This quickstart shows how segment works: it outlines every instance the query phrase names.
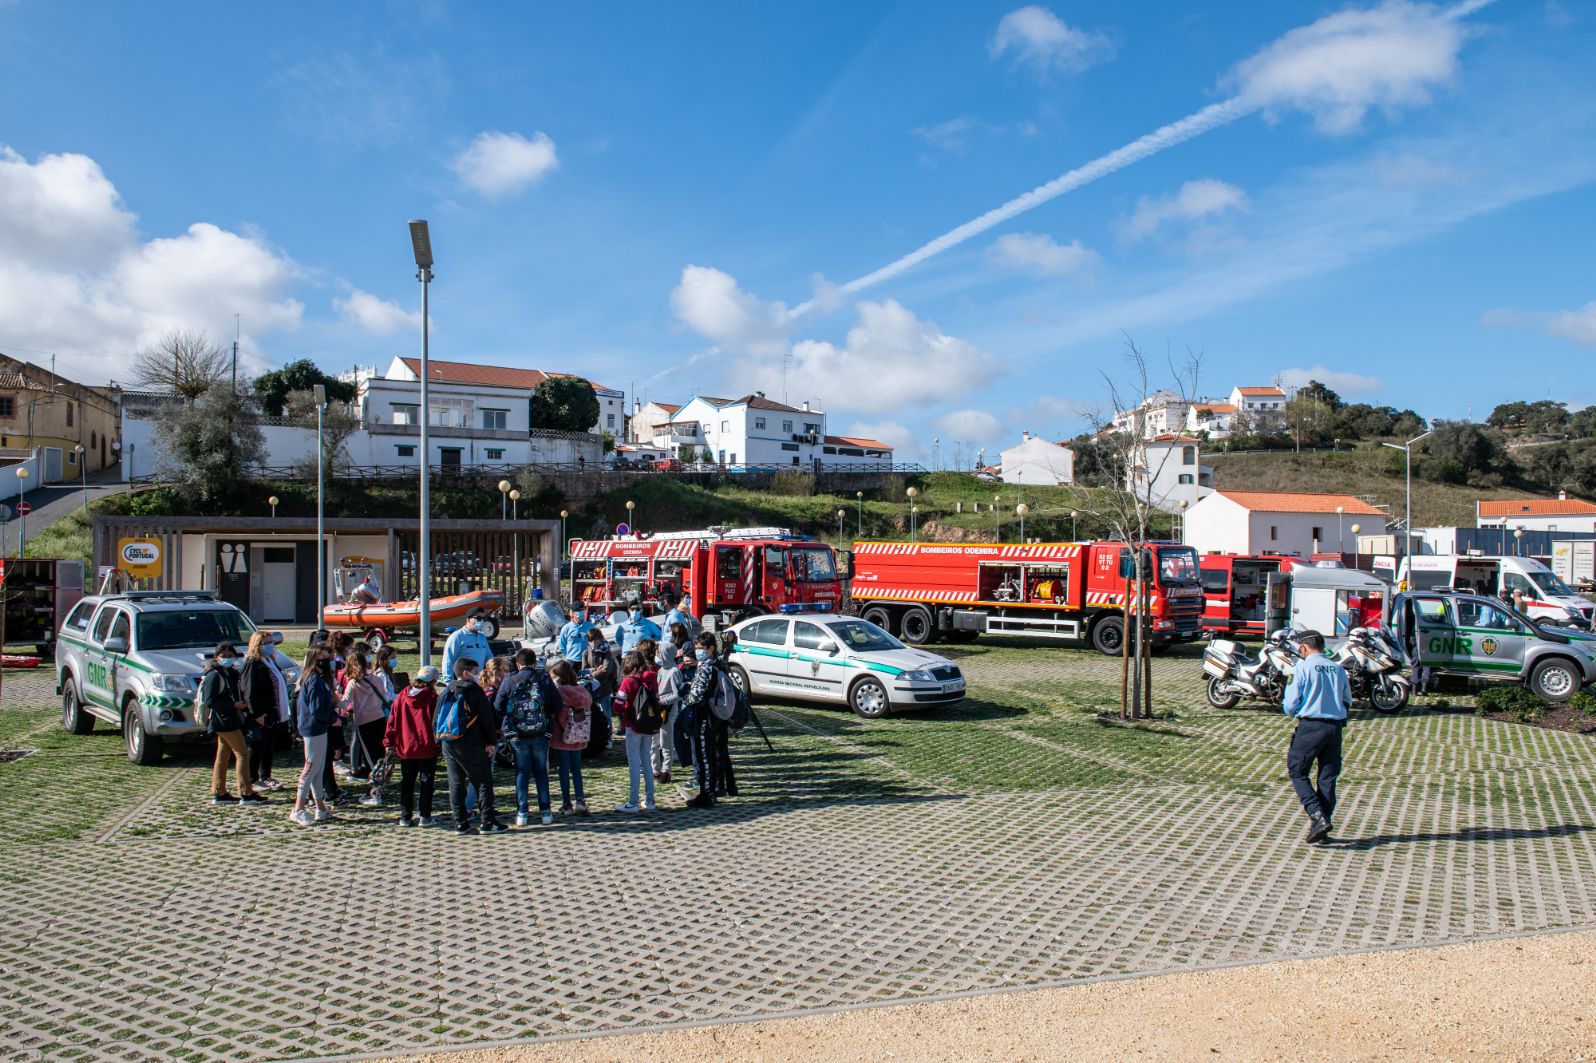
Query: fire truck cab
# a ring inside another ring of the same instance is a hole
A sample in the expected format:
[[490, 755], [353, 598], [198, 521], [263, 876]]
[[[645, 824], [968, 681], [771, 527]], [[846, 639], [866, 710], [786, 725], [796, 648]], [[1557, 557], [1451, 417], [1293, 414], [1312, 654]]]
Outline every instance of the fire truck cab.
[[[1085, 641], [1106, 655], [1120, 655], [1125, 641], [1125, 616], [1136, 608], [1126, 600], [1125, 583], [1133, 565], [1131, 548], [1122, 542], [963, 545], [943, 543], [855, 542], [851, 596], [861, 616], [912, 643], [971, 640], [985, 633]], [[1203, 601], [1195, 550], [1172, 542], [1147, 544], [1148, 609], [1155, 648], [1198, 638]]]
[[832, 547], [780, 528], [714, 529], [572, 541], [572, 602], [592, 614], [607, 616], [635, 597], [647, 609], [662, 611], [666, 600], [683, 604], [712, 630], [758, 614], [805, 608], [828, 611], [838, 606], [843, 594]]

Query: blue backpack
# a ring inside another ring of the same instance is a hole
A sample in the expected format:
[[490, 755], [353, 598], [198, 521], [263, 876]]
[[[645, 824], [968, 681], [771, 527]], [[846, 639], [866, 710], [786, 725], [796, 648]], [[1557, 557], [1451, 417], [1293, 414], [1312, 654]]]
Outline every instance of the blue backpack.
[[465, 730], [462, 707], [463, 699], [458, 693], [447, 693], [438, 706], [435, 717], [435, 735], [438, 740], [446, 742], [458, 740], [462, 737]]

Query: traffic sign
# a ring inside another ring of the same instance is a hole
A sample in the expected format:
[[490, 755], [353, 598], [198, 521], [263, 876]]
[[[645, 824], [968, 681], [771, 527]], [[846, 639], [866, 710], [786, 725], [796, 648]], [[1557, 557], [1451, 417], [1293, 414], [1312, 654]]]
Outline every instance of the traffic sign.
[[620, 535], [627, 535], [631, 530], [630, 526], [627, 523], [623, 522], [617, 525], [615, 529], [615, 534]]
[[16, 510], [19, 515], [25, 516], [31, 513], [32, 509], [31, 504], [25, 501], [21, 501], [18, 505]]
[[3, 524], [11, 519], [12, 513], [11, 508], [0, 503], [0, 524]]

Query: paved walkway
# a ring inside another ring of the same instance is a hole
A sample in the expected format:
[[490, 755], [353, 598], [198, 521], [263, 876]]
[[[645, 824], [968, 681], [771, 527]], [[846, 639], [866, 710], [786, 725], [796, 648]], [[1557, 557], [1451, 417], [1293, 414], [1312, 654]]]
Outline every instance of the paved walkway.
[[[14, 1058], [240, 1060], [385, 1052], [801, 1013], [809, 1009], [998, 989], [1060, 985], [1084, 978], [1333, 954], [1596, 923], [1596, 750], [1587, 739], [1440, 711], [1354, 723], [1338, 845], [1309, 850], [1281, 771], [1286, 722], [1260, 713], [1183, 711], [1180, 720], [1129, 732], [1084, 714], [1115, 665], [1091, 654], [1045, 650], [974, 652], [964, 659], [976, 695], [962, 712], [866, 723], [830, 710], [775, 706], [762, 713], [777, 752], [737, 738], [745, 796], [711, 813], [683, 810], [678, 790], [655, 817], [597, 816], [495, 838], [458, 839], [440, 830], [401, 830], [364, 811], [308, 832], [288, 827], [284, 810], [213, 809], [202, 804], [208, 772], [192, 759], [142, 771], [120, 763], [116, 736], [61, 736], [51, 713], [0, 713], [0, 745], [41, 751], [0, 769], [0, 864], [3, 868], [0, 1043]], [[1191, 707], [1197, 663], [1181, 659], [1160, 670], [1163, 701]], [[592, 774], [595, 797], [611, 804], [622, 796], [615, 760]]]

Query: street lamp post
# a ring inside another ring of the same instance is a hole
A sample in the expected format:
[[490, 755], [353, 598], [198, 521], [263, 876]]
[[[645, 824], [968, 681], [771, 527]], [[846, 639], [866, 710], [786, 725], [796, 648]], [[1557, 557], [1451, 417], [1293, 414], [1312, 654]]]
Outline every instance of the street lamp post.
[[933, 437], [933, 471], [938, 471], [940, 467], [940, 437]]
[[276, 515], [276, 510], [280, 500], [277, 496], [273, 495], [268, 498], [268, 503], [270, 507], [272, 519], [275, 519]]
[[1344, 509], [1344, 505], [1337, 505], [1335, 510], [1338, 518], [1338, 554], [1344, 553], [1344, 544], [1342, 528]]
[[1189, 507], [1190, 503], [1188, 499], [1182, 499], [1179, 504], [1178, 522], [1179, 526], [1179, 532], [1177, 537], [1177, 541], [1184, 542], [1184, 537], [1186, 512]]
[[911, 541], [916, 541], [917, 537], [917, 519], [916, 521], [917, 508], [914, 501], [919, 494], [918, 488], [912, 486], [907, 489], [906, 494], [909, 500], [909, 509], [911, 537]]
[[1075, 510], [1071, 510], [1070, 514], [1071, 524], [1071, 540], [1075, 541], [1077, 537], [1077, 524], [1079, 513]]
[[863, 493], [860, 489], [856, 494], [858, 514], [858, 534], [859, 538], [863, 539]]
[[21, 522], [19, 532], [19, 541], [17, 555], [20, 558], [25, 556], [27, 506], [25, 497], [27, 483], [30, 473], [26, 466], [18, 466], [15, 473], [19, 479], [19, 503], [18, 510]]
[[87, 453], [83, 445], [79, 443], [74, 445], [74, 451], [77, 456], [77, 462], [79, 466], [82, 488], [83, 506], [85, 522], [89, 521], [89, 504], [86, 480]]
[[1513, 536], [1515, 540], [1515, 556], [1522, 556], [1522, 540], [1524, 532], [1522, 528], [1518, 528], [1513, 531]]
[[1016, 512], [1019, 519], [1019, 525], [1020, 541], [1023, 545], [1026, 541], [1024, 527], [1025, 518], [1029, 511], [1029, 507], [1024, 503], [1021, 503], [1016, 506]]
[[1349, 529], [1354, 537], [1354, 568], [1357, 568], [1357, 561], [1360, 551], [1358, 541], [1358, 537], [1361, 530], [1361, 524], [1357, 523], [1353, 523]]
[[846, 510], [838, 508], [837, 513], [839, 528], [838, 532], [840, 540], [844, 533], [844, 523], [846, 515]]
[[[512, 555], [514, 592], [518, 600], [522, 593], [522, 577], [519, 567], [519, 527], [512, 527]], [[513, 525], [518, 525], [518, 503], [522, 493], [517, 489], [512, 489], [507, 493], [511, 503], [511, 519]]]
[[559, 558], [563, 564], [566, 554], [566, 522], [569, 515], [569, 510], [562, 509], [560, 512], [561, 526], [561, 546]]
[[326, 402], [326, 390], [324, 384], [317, 384], [312, 387], [317, 416], [317, 631], [325, 631], [324, 614], [326, 595], [326, 565], [324, 497], [325, 473], [325, 452], [323, 443], [324, 413]]
[[502, 480], [498, 482], [497, 487], [501, 494], [501, 520], [508, 520], [508, 496], [512, 486], [508, 480]]
[[1405, 455], [1406, 473], [1404, 527], [1404, 556], [1411, 556], [1411, 447], [1434, 433], [1432, 429], [1400, 445], [1382, 442], [1382, 446], [1404, 451]]
[[637, 535], [637, 529], [634, 522], [635, 501], [628, 499], [625, 504], [627, 512], [627, 524], [632, 534]]
[[993, 499], [993, 510], [995, 517], [995, 541], [1000, 543], [1002, 541], [1001, 522], [1001, 509], [999, 508], [1001, 500], [1000, 494], [994, 494]]
[[419, 665], [424, 668], [430, 664], [431, 646], [431, 584], [430, 531], [429, 350], [429, 289], [434, 261], [428, 224], [425, 220], [418, 219], [408, 222], [422, 301], [420, 384], [420, 431], [419, 520], [416, 568], [419, 588]]

